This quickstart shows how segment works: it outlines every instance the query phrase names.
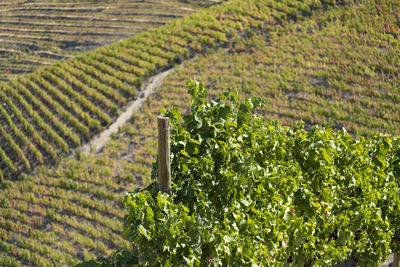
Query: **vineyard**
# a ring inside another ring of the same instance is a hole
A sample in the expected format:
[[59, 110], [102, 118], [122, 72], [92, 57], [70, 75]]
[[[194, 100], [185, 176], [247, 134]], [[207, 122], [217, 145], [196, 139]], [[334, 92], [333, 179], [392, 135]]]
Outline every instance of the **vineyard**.
[[[163, 92], [174, 98], [177, 92], [186, 91], [184, 84], [188, 77], [194, 77], [213, 90], [214, 97], [227, 88], [237, 88], [245, 97], [259, 96], [266, 100], [266, 105], [262, 112], [265, 118], [277, 120], [286, 125], [302, 119], [309, 129], [312, 125], [318, 124], [338, 129], [344, 128], [356, 136], [371, 136], [381, 133], [400, 135], [400, 41], [400, 4], [395, 1], [388, 1], [383, 5], [376, 1], [363, 1], [363, 4], [344, 5], [322, 12], [317, 12], [306, 21], [291, 21], [279, 32], [270, 32], [267, 38], [256, 36], [250, 39], [236, 42], [229, 48], [198, 57], [181, 67], [165, 81]], [[188, 94], [181, 103], [187, 102], [189, 98]], [[163, 95], [162, 99], [170, 98]]]
[[[54, 162], [61, 152], [67, 153], [84, 142], [111, 122], [119, 113], [119, 108], [124, 106], [128, 100], [137, 96], [139, 86], [144, 79], [162, 68], [166, 68], [176, 63], [180, 58], [189, 56], [188, 48], [184, 47], [186, 41], [179, 34], [185, 33], [191, 36], [186, 30], [197, 31], [201, 28], [193, 23], [184, 27], [167, 27], [157, 31], [150, 31], [139, 35], [135, 38], [126, 40], [65, 61], [58, 62], [50, 67], [40, 68], [31, 74], [21, 76], [10, 82], [0, 84], [0, 98], [3, 104], [0, 108], [1, 136], [0, 151], [2, 175], [9, 177], [21, 171], [30, 170], [39, 164]], [[176, 37], [171, 40], [168, 34], [162, 33], [174, 28]], [[202, 34], [193, 38], [195, 40], [202, 38]], [[210, 43], [215, 39], [208, 37]], [[224, 34], [217, 32], [217, 37]], [[189, 21], [195, 21], [192, 17]]]
[[[262, 96], [267, 103], [261, 113], [266, 119], [275, 119], [286, 125], [298, 120], [304, 120], [308, 129], [315, 123], [339, 129], [345, 128], [355, 136], [371, 136], [381, 132], [399, 135], [399, 93], [400, 49], [399, 45], [400, 5], [397, 1], [344, 1], [334, 6], [331, 1], [246, 1], [233, 0], [194, 13], [198, 8], [206, 8], [212, 2], [184, 1], [166, 1], [165, 6], [178, 6], [183, 8], [161, 9], [156, 12], [180, 12], [178, 17], [160, 16], [166, 25], [158, 24], [132, 33], [133, 37], [84, 53], [56, 48], [66, 61], [45, 57], [52, 66], [38, 68], [30, 74], [6, 76], [13, 81], [0, 83], [0, 175], [3, 179], [0, 190], [0, 266], [30, 266], [73, 265], [81, 261], [109, 255], [116, 249], [129, 249], [130, 243], [122, 238], [124, 210], [121, 201], [123, 193], [150, 183], [151, 164], [155, 161], [156, 135], [156, 118], [160, 110], [173, 106], [179, 107], [182, 113], [187, 112], [191, 104], [184, 85], [187, 78], [198, 78], [209, 88], [211, 98], [218, 96], [224, 88], [237, 88], [243, 96]], [[98, 155], [85, 156], [75, 153], [75, 157], [60, 159], [61, 155], [68, 155], [110, 125], [129, 101], [140, 96], [140, 85], [149, 77], [173, 66], [177, 69], [168, 76], [162, 88], [149, 98], [139, 112], [121, 129]], [[57, 15], [67, 11], [55, 7], [61, 3], [53, 1], [44, 5]], [[1, 3], [1, 7], [11, 13], [18, 11], [9, 3]], [[41, 60], [40, 52], [20, 57]], [[113, 8], [104, 9], [102, 16], [110, 18]], [[26, 11], [20, 11], [19, 21], [29, 19]], [[122, 29], [106, 42], [114, 42], [126, 36], [116, 37]], [[128, 1], [132, 8], [147, 3]], [[99, 2], [87, 2], [88, 7], [100, 6]], [[3, 54], [8, 63], [16, 57]], [[1, 21], [11, 20], [14, 16], [0, 17]], [[134, 26], [126, 22], [118, 22], [117, 25]], [[56, 165], [52, 169], [37, 165]], [[99, 20], [92, 25], [106, 25]], [[50, 41], [42, 44], [58, 44]], [[130, 12], [124, 9], [115, 12]], [[73, 29], [71, 24], [64, 28]]]
[[[356, 5], [337, 7], [329, 12], [317, 12], [307, 20], [300, 22], [289, 22], [283, 30], [284, 34], [276, 33], [274, 38], [267, 39], [259, 36], [249, 39], [239, 39], [226, 49], [199, 56], [192, 60], [186, 61], [184, 66], [179, 66], [166, 79], [162, 87], [147, 101], [141, 111], [132, 118], [132, 122], [121, 130], [117, 139], [122, 143], [133, 143], [138, 147], [133, 156], [136, 160], [134, 166], [135, 171], [142, 177], [149, 177], [151, 172], [151, 163], [156, 160], [156, 141], [157, 116], [162, 109], [177, 107], [184, 113], [189, 111], [190, 96], [186, 93], [185, 81], [190, 77], [203, 82], [206, 88], [210, 88], [210, 99], [218, 96], [227, 88], [235, 88], [240, 92], [242, 97], [260, 96], [267, 102], [261, 112], [266, 120], [274, 119], [287, 126], [298, 120], [303, 120], [307, 129], [316, 124], [332, 127], [340, 130], [344, 128], [355, 136], [373, 136], [379, 133], [388, 133], [396, 136], [400, 134], [400, 111], [399, 94], [400, 52], [399, 40], [392, 39], [383, 33], [386, 29], [373, 26], [384, 22], [377, 16], [378, 11], [371, 0], [367, 6]], [[400, 11], [400, 4], [395, 4], [396, 12], [387, 9], [383, 16], [387, 25], [395, 25], [400, 22], [400, 17], [395, 17]], [[359, 20], [365, 21], [365, 25], [371, 25], [367, 33], [355, 31], [344, 25], [358, 25]], [[376, 63], [387, 70], [368, 74], [361, 71], [360, 62], [366, 62], [362, 67], [366, 69], [375, 69]], [[338, 88], [333, 89], [335, 84], [342, 84], [346, 90]], [[332, 61], [321, 57], [317, 55], [331, 55]], [[360, 15], [355, 18], [351, 14], [355, 9]], [[377, 50], [371, 43], [379, 43], [381, 47]], [[341, 26], [336, 22], [335, 15], [343, 22]], [[349, 37], [337, 38], [336, 33]], [[359, 44], [353, 47], [354, 40], [359, 40]], [[313, 21], [323, 21], [323, 26], [318, 24]], [[376, 15], [361, 17], [365, 13]], [[350, 55], [359, 59], [351, 61]], [[303, 60], [300, 68], [298, 59]], [[347, 45], [339, 46], [338, 41]], [[392, 30], [400, 30], [393, 26]], [[119, 154], [128, 153], [124, 151]]]
[[22, 177], [21, 181], [13, 182], [2, 181], [3, 190], [0, 201], [0, 251], [0, 266], [49, 266], [63, 264], [73, 265], [84, 259], [92, 259], [101, 255], [110, 255], [112, 248], [128, 248], [129, 244], [120, 237], [124, 212], [120, 204], [123, 190], [133, 190], [134, 177], [124, 174], [115, 159], [104, 157], [88, 158], [82, 157], [78, 160], [64, 160], [62, 164], [51, 172], [40, 168], [35, 175]]
[[61, 59], [67, 59], [77, 55], [82, 52], [103, 46], [166, 24], [175, 19], [186, 16], [201, 8], [205, 8], [216, 2], [208, 1], [181, 1], [177, 0], [149, 1], [130, 1], [126, 0], [114, 1], [40, 1], [25, 1], [13, 0], [0, 3], [0, 80], [13, 80], [20, 74], [34, 71], [39, 66], [50, 65]]
[[[11, 82], [0, 84], [0, 98], [3, 103], [0, 120], [2, 125], [0, 131], [2, 138], [0, 145], [1, 169], [4, 176], [9, 177], [21, 171], [25, 171], [45, 162], [53, 163], [61, 152], [67, 153], [99, 132], [119, 114], [119, 109], [138, 94], [138, 89], [144, 79], [161, 70], [169, 67], [195, 55], [220, 47], [226, 46], [239, 36], [250, 34], [245, 27], [250, 23], [256, 32], [269, 25], [273, 28], [279, 25], [278, 15], [284, 19], [289, 12], [293, 16], [311, 9], [308, 5], [295, 2], [299, 7], [283, 6], [274, 7], [275, 1], [263, 3], [250, 17], [244, 16], [247, 8], [254, 8], [248, 4], [229, 2], [217, 8], [201, 11], [185, 19], [179, 19], [161, 28], [143, 33], [124, 41], [109, 45], [65, 61], [61, 61], [50, 67], [40, 68], [33, 73], [21, 76]], [[230, 12], [235, 9], [237, 13]]]
[[[244, 265], [281, 266], [376, 266], [392, 252], [399, 252], [400, 229], [399, 225], [400, 205], [398, 176], [400, 172], [400, 138], [381, 135], [368, 139], [355, 139], [345, 131], [336, 131], [318, 126], [306, 131], [302, 122], [295, 123], [290, 127], [283, 127], [276, 121], [267, 121], [255, 113], [256, 109], [263, 107], [264, 101], [256, 96], [239, 102], [237, 91], [227, 89], [216, 99], [207, 101], [207, 91], [201, 83], [191, 80], [186, 83], [192, 99], [190, 111], [182, 117], [175, 107], [163, 112], [171, 121], [171, 186], [167, 192], [156, 181], [147, 187], [127, 194], [122, 200], [128, 212], [124, 219], [123, 237], [131, 243], [131, 248], [114, 253], [112, 257], [93, 260], [77, 265], [81, 267], [98, 266], [118, 266], [125, 264], [129, 266], [240, 266]], [[152, 170], [152, 177], [156, 180], [161, 164], [159, 160]], [[353, 264], [337, 264], [349, 259]]]

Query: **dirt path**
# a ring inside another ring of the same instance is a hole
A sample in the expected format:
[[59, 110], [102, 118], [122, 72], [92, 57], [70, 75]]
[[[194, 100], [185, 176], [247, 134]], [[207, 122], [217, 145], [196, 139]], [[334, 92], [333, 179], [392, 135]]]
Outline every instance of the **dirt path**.
[[112, 124], [105, 130], [99, 134], [94, 137], [90, 142], [80, 147], [80, 152], [86, 155], [91, 154], [91, 152], [95, 153], [99, 151], [104, 145], [108, 140], [111, 135], [118, 132], [120, 126], [129, 120], [135, 112], [137, 112], [149, 95], [150, 96], [155, 90], [155, 89], [161, 86], [166, 76], [170, 73], [171, 69], [168, 70], [151, 77], [145, 82], [143, 83], [137, 99], [130, 102], [128, 106], [124, 112], [120, 114], [116, 121]]

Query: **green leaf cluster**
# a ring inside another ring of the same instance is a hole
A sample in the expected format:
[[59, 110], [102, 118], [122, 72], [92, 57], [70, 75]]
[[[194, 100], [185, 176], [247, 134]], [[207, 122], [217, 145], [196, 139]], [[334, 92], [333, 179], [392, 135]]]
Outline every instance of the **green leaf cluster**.
[[[191, 80], [187, 85], [192, 98], [191, 113], [182, 117], [177, 108], [165, 112], [172, 124], [171, 136], [172, 186], [168, 193], [158, 191], [155, 183], [144, 189], [127, 195], [123, 201], [129, 213], [125, 218], [124, 237], [131, 241], [132, 249], [129, 254], [133, 263], [144, 266], [281, 266], [286, 263], [296, 266], [329, 265], [352, 258], [361, 265], [375, 264], [385, 258], [391, 251], [399, 251], [400, 225], [399, 187], [400, 167], [400, 139], [382, 135], [371, 139], [355, 139], [345, 131], [337, 132], [317, 126], [306, 132], [302, 121], [289, 127], [282, 127], [276, 121], [266, 122], [255, 112], [264, 104], [261, 99], [255, 98], [239, 101], [236, 91], [228, 90], [218, 99], [207, 102], [207, 93], [202, 84]], [[112, 264], [123, 266], [117, 259]]]

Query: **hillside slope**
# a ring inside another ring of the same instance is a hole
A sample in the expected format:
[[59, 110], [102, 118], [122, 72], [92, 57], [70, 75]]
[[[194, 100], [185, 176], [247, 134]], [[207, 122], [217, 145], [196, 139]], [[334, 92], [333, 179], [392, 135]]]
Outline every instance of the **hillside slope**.
[[166, 24], [174, 19], [186, 16], [202, 8], [218, 3], [218, 1], [183, 1], [179, 0], [145, 1], [131, 1], [127, 0], [111, 1], [52, 1], [48, 0], [42, 1], [27, 1], [13, 0], [0, 3], [0, 80], [13, 80], [20, 74], [34, 71], [38, 66], [49, 65], [61, 59], [66, 59], [74, 56], [81, 52], [100, 47]]
[[[1, 183], [2, 190], [0, 203], [1, 225], [0, 264], [7, 266], [31, 265], [39, 266], [69, 264], [103, 255], [107, 257], [114, 249], [126, 247], [127, 243], [119, 237], [123, 214], [120, 201], [124, 191], [133, 189], [136, 183], [148, 184], [148, 178], [140, 174], [146, 172], [149, 168], [134, 164], [140, 157], [114, 160], [121, 150], [130, 148], [130, 144], [115, 143], [111, 142], [106, 150], [112, 156], [84, 158], [78, 154], [75, 159], [64, 159], [53, 169], [34, 167], [44, 163], [49, 164], [58, 162], [60, 154], [66, 155], [111, 123], [129, 100], [138, 96], [138, 89], [144, 79], [152, 75], [194, 56], [223, 47], [228, 47], [232, 41], [275, 29], [285, 21], [311, 15], [311, 10], [326, 7], [319, 2], [291, 1], [287, 3], [277, 3], [273, 1], [244, 1], [234, 0], [194, 14], [187, 18], [175, 20], [170, 24], [138, 35], [121, 42], [83, 54], [73, 59], [60, 62], [51, 67], [39, 69], [31, 74], [20, 76], [15, 81], [0, 84], [0, 120], [1, 124], [0, 159], [0, 170], [7, 179]], [[21, 171], [34, 170], [33, 175], [18, 175]]]
[[400, 131], [400, 1], [358, 1], [358, 3], [348, 4], [318, 12], [304, 21], [292, 21], [281, 30], [276, 32], [270, 32], [266, 39], [256, 35], [252, 40], [234, 43], [230, 48], [196, 58], [178, 70], [177, 74], [169, 77], [165, 83], [165, 91], [185, 91], [184, 83], [189, 77], [196, 78], [214, 90], [221, 91], [225, 88], [236, 88], [247, 96], [259, 96], [266, 100], [266, 108], [262, 111], [266, 119], [275, 119], [286, 125], [302, 119], [308, 127], [317, 124], [338, 129], [344, 128], [355, 135], [372, 136], [379, 133], [399, 135]]
[[[135, 174], [140, 177], [150, 177], [151, 163], [156, 161], [157, 141], [155, 137], [157, 133], [157, 117], [159, 110], [173, 106], [178, 107], [184, 114], [190, 106], [190, 97], [186, 92], [185, 81], [190, 78], [195, 78], [206, 83], [207, 88], [212, 92], [211, 98], [218, 97], [224, 88], [237, 88], [241, 95], [250, 96], [262, 96], [266, 101], [266, 108], [260, 111], [266, 120], [275, 119], [286, 125], [298, 120], [304, 120], [309, 130], [315, 123], [339, 129], [345, 128], [355, 136], [371, 137], [380, 133], [388, 133], [396, 136], [400, 134], [399, 76], [400, 70], [399, 49], [400, 3], [396, 1], [362, 1], [317, 11], [305, 21], [291, 21], [274, 32], [270, 31], [263, 36], [258, 35], [245, 39], [238, 38], [226, 48], [200, 55], [180, 66], [166, 79], [162, 88], [146, 102], [140, 113], [133, 117], [131, 122], [124, 127], [113, 142], [114, 149], [112, 153], [121, 156], [128, 154], [134, 160], [133, 169]], [[395, 236], [391, 241], [391, 246], [397, 247], [399, 239]], [[397, 236], [400, 230], [395, 221], [393, 229]], [[366, 250], [360, 249], [368, 257], [374, 257]], [[122, 148], [121, 144], [130, 144], [126, 148]], [[365, 179], [376, 177], [367, 175]]]
[[[218, 96], [220, 88], [234, 87], [249, 95], [257, 94], [267, 98], [266, 118], [277, 118], [286, 124], [300, 116], [310, 125], [318, 120], [314, 109], [307, 108], [315, 103], [301, 97], [302, 91], [308, 97], [320, 96], [319, 92], [336, 95], [318, 106], [328, 111], [346, 95], [339, 89], [332, 90], [333, 82], [342, 81], [340, 76], [360, 82], [366, 76], [360, 67], [381, 63], [386, 68], [382, 75], [378, 70], [357, 93], [365, 101], [379, 100], [382, 105], [381, 113], [386, 115], [386, 110], [397, 110], [396, 93], [398, 89], [398, 20], [399, 4], [393, 0], [382, 4], [378, 1], [346, 1], [335, 7], [315, 1], [244, 1], [233, 0], [162, 27], [115, 44], [21, 77], [14, 82], [2, 84], [0, 90], [1, 108], [0, 169], [8, 179], [1, 183], [0, 202], [0, 265], [10, 266], [29, 265], [39, 266], [69, 264], [111, 254], [114, 249], [128, 247], [127, 242], [120, 238], [123, 214], [120, 201], [124, 191], [132, 191], [136, 185], [149, 184], [150, 168], [155, 156], [155, 119], [160, 109], [175, 105], [184, 111], [190, 106], [183, 80], [192, 77], [202, 80], [211, 88], [218, 88], [211, 93]], [[34, 168], [41, 163], [57, 162], [60, 154], [65, 155], [103, 129], [112, 122], [128, 100], [137, 96], [139, 86], [145, 78], [181, 62], [185, 62], [146, 103], [132, 121], [121, 128], [121, 133], [111, 140], [100, 155], [84, 157], [77, 154], [75, 158], [63, 159], [53, 170], [46, 167]], [[391, 115], [389, 123], [376, 127], [368, 126], [371, 116], [362, 117], [371, 133], [377, 133], [382, 126], [383, 131], [398, 134], [395, 115]], [[330, 113], [323, 113], [327, 125], [341, 127]], [[362, 129], [356, 118], [370, 107], [361, 102], [363, 109], [350, 122]], [[34, 175], [23, 175], [17, 180], [17, 173], [30, 168], [35, 170]], [[380, 91], [381, 86], [368, 86], [375, 78], [388, 88]], [[330, 54], [348, 61], [329, 61]], [[388, 100], [386, 107], [384, 100], [372, 96], [382, 93]], [[369, 43], [382, 45], [383, 57], [375, 47]], [[370, 15], [354, 16], [355, 11]], [[294, 101], [292, 106], [288, 105], [290, 97]], [[355, 46], [353, 39], [362, 42]], [[338, 39], [346, 45], [336, 44]], [[316, 103], [325, 99], [318, 97]], [[343, 34], [336, 36], [335, 30]]]
[[21, 171], [29, 170], [39, 164], [54, 162], [60, 153], [67, 153], [73, 148], [87, 141], [95, 134], [99, 132], [119, 114], [119, 109], [125, 106], [128, 100], [136, 97], [142, 81], [151, 75], [193, 56], [211, 49], [226, 46], [236, 37], [272, 29], [287, 19], [310, 14], [310, 5], [321, 6], [313, 2], [308, 4], [301, 1], [291, 1], [287, 4], [268, 1], [241, 3], [232, 1], [219, 6], [196, 13], [188, 18], [176, 20], [172, 23], [157, 29], [146, 32], [120, 42], [81, 55], [75, 58], [60, 62], [50, 67], [40, 68], [32, 74], [20, 76], [12, 82], [0, 84], [0, 100], [3, 104], [0, 108], [0, 135], [3, 137], [0, 142], [0, 170], [8, 177]]
[[132, 154], [131, 158], [135, 159], [134, 169], [137, 177], [150, 177], [151, 163], [156, 160], [157, 138], [157, 117], [160, 110], [176, 106], [184, 113], [190, 108], [190, 96], [186, 93], [185, 81], [194, 78], [204, 83], [212, 98], [220, 95], [225, 88], [237, 89], [243, 97], [259, 96], [266, 100], [265, 108], [260, 111], [266, 120], [277, 120], [284, 125], [300, 120], [304, 120], [307, 130], [316, 124], [340, 129], [344, 128], [355, 136], [364, 136], [369, 137], [382, 133], [392, 134], [396, 136], [400, 134], [400, 79], [400, 44], [399, 40], [400, 10], [400, 2], [387, 0], [385, 5], [377, 1], [363, 1], [316, 12], [304, 21], [291, 21], [279, 30], [264, 36], [256, 35], [249, 39], [237, 39], [227, 48], [201, 55], [179, 67], [166, 78], [162, 87], [146, 102], [141, 110], [118, 135], [119, 142], [135, 147], [134, 151], [121, 149], [119, 155]]

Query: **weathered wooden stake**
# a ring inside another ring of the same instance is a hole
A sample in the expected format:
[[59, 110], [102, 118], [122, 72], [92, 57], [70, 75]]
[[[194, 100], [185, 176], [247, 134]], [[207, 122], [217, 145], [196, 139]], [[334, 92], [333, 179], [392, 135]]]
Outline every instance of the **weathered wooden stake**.
[[171, 178], [170, 155], [170, 138], [169, 119], [168, 117], [160, 116], [158, 118], [158, 149], [159, 171], [159, 175], [158, 179], [159, 187], [160, 191], [169, 191], [171, 183]]
[[400, 267], [400, 255], [396, 253], [394, 253], [393, 258], [393, 267]]

